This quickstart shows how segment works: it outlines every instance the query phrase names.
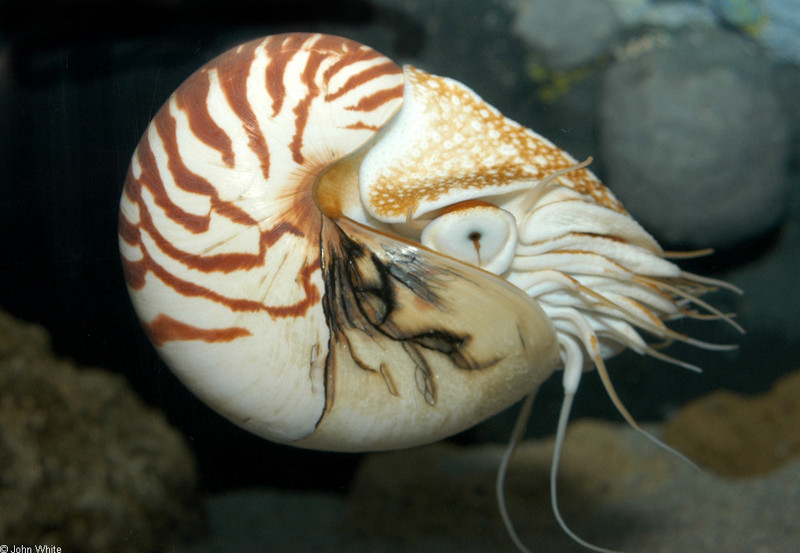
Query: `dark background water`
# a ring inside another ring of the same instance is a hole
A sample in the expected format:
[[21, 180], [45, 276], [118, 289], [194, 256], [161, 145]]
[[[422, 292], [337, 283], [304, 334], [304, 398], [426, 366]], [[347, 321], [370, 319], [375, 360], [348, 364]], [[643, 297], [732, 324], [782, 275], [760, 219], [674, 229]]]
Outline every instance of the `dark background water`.
[[[599, 75], [579, 83], [558, 102], [544, 102], [536, 83], [526, 76], [526, 45], [508, 31], [513, 16], [505, 4], [460, 2], [422, 3], [349, 1], [343, 2], [186, 2], [0, 2], [0, 238], [0, 306], [20, 318], [44, 325], [51, 334], [56, 352], [83, 365], [98, 366], [123, 374], [146, 403], [161, 409], [187, 437], [200, 462], [205, 487], [210, 491], [251, 484], [340, 490], [346, 487], [360, 456], [309, 452], [272, 444], [244, 432], [211, 411], [185, 389], [160, 360], [139, 327], [125, 289], [118, 256], [116, 228], [119, 197], [130, 157], [146, 125], [168, 95], [195, 69], [229, 47], [251, 38], [289, 30], [339, 33], [369, 44], [399, 62], [409, 61], [468, 84], [504, 113], [546, 136], [579, 158], [595, 155], [595, 170], [603, 175], [603, 158], [598, 156], [597, 105], [581, 100], [582, 88], [597, 87]], [[693, 270], [729, 279], [748, 291], [743, 299], [720, 293], [713, 301], [725, 311], [738, 311], [748, 334], [742, 337], [718, 324], [679, 323], [675, 328], [712, 341], [741, 343], [739, 351], [712, 354], [677, 345], [670, 354], [702, 366], [707, 372], [699, 376], [628, 353], [609, 363], [618, 393], [638, 420], [662, 420], [687, 400], [719, 387], [752, 394], [767, 390], [776, 377], [800, 366], [800, 296], [794, 283], [800, 240], [796, 164], [787, 159], [786, 179], [794, 178], [786, 204], [787, 218], [779, 225], [691, 266]], [[618, 418], [593, 372], [586, 375], [574, 409], [575, 416]], [[552, 432], [561, 399], [558, 374], [540, 391], [529, 433], [537, 436]], [[459, 437], [459, 441], [504, 440], [513, 419], [513, 410]]]

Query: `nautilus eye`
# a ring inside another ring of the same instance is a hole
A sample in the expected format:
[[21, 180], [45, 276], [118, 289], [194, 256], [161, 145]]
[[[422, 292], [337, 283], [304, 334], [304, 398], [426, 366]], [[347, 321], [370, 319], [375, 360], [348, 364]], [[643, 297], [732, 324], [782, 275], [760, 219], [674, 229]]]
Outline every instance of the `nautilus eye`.
[[432, 249], [496, 274], [503, 274], [511, 265], [518, 242], [516, 220], [512, 214], [488, 202], [471, 201], [457, 204], [449, 208], [423, 228], [420, 239], [422, 244]]
[[678, 363], [648, 344], [642, 335], [715, 348], [670, 330], [664, 321], [687, 316], [732, 320], [698, 298], [721, 283], [681, 271], [588, 168], [538, 134], [508, 119], [463, 84], [408, 66], [402, 68], [372, 49], [344, 38], [314, 34], [285, 34], [246, 43], [216, 58], [193, 74], [163, 105], [145, 132], [133, 156], [120, 203], [119, 240], [128, 289], [144, 329], [173, 371], [204, 401], [242, 427], [271, 440], [309, 448], [352, 451], [400, 448], [439, 440], [473, 425], [533, 393], [554, 370], [563, 369], [565, 398], [556, 438], [559, 451], [572, 400], [584, 368], [594, 366], [622, 415], [635, 425], [612, 388], [603, 360], [624, 348]]

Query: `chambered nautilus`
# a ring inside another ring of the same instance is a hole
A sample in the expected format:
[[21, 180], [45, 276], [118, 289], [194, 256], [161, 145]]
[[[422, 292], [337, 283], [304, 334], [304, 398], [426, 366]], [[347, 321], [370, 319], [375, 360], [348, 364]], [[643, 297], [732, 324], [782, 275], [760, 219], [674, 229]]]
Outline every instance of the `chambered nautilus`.
[[681, 271], [586, 166], [541, 136], [508, 119], [462, 84], [409, 66], [402, 68], [371, 48], [343, 38], [317, 34], [283, 34], [249, 42], [220, 55], [189, 77], [164, 104], [145, 132], [133, 156], [121, 200], [119, 239], [126, 280], [136, 311], [150, 339], [171, 368], [194, 393], [233, 422], [264, 438], [305, 448], [344, 451], [386, 450], [433, 442], [470, 427], [533, 393], [552, 372], [562, 368], [565, 399], [556, 440], [560, 448], [571, 402], [584, 368], [594, 366], [622, 415], [635, 425], [613, 391], [602, 360], [624, 348], [666, 359], [639, 334], [713, 347], [670, 330], [663, 321], [684, 316], [730, 318], [697, 298], [720, 283]]

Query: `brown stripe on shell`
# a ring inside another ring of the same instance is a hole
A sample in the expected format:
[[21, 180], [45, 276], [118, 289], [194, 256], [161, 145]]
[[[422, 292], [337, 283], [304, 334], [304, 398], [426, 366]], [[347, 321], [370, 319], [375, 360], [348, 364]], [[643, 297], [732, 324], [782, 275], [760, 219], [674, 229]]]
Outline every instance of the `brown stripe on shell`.
[[286, 66], [300, 49], [303, 44], [313, 35], [305, 34], [292, 34], [290, 35], [278, 35], [269, 38], [265, 44], [265, 49], [269, 60], [265, 73], [265, 83], [268, 93], [272, 100], [272, 117], [276, 116], [281, 111], [285, 96], [284, 74], [286, 70]]
[[359, 87], [372, 80], [388, 75], [393, 75], [400, 72], [400, 68], [394, 62], [388, 61], [385, 63], [370, 67], [348, 78], [344, 85], [336, 91], [328, 94], [324, 97], [326, 101], [332, 101]]
[[[214, 186], [205, 179], [189, 170], [184, 163], [178, 149], [176, 125], [176, 121], [167, 110], [161, 110], [153, 120], [155, 127], [162, 142], [164, 152], [167, 156], [167, 167], [177, 187], [187, 192], [202, 195], [211, 198], [213, 204], [222, 205]], [[226, 212], [234, 222], [247, 225], [252, 225], [256, 222], [243, 211], [227, 208]], [[206, 216], [203, 231], [207, 230], [209, 217]]]
[[[187, 192], [208, 196], [211, 201], [212, 210], [236, 223], [243, 225], [255, 225], [256, 221], [251, 216], [231, 202], [226, 202], [220, 199], [217, 189], [204, 178], [190, 171], [184, 163], [178, 149], [176, 122], [173, 116], [166, 110], [161, 110], [153, 120], [156, 129], [162, 142], [164, 152], [167, 154], [168, 164], [168, 169], [178, 187]], [[206, 223], [202, 231], [207, 230], [210, 217], [206, 217]]]
[[[133, 224], [121, 213], [119, 220], [119, 234], [128, 244], [138, 247], [143, 257], [135, 262], [123, 258], [122, 263], [126, 281], [129, 287], [136, 290], [144, 288], [146, 275], [150, 272], [179, 294], [188, 297], [199, 297], [225, 306], [233, 311], [254, 312], [265, 312], [272, 317], [277, 318], [304, 316], [309, 308], [320, 301], [320, 291], [309, 279], [320, 266], [319, 258], [311, 260], [301, 270], [300, 281], [305, 297], [292, 305], [282, 306], [271, 306], [255, 301], [227, 297], [212, 290], [177, 277], [153, 259], [141, 241], [141, 229], [147, 233], [163, 253], [189, 267], [205, 272], [219, 271], [226, 273], [236, 270], [244, 270], [263, 265], [267, 249], [285, 234], [302, 235], [301, 231], [286, 221], [268, 230], [261, 232], [258, 254], [238, 253], [217, 254], [209, 256], [194, 255], [179, 249], [161, 235], [154, 225], [150, 214], [141, 196], [142, 180], [135, 179], [130, 170], [124, 191], [138, 208], [140, 221], [138, 225]], [[153, 192], [150, 185], [144, 184], [149, 189]]]
[[353, 111], [368, 112], [379, 108], [388, 102], [402, 97], [403, 93], [403, 86], [401, 85], [391, 89], [382, 90], [367, 96], [362, 97], [357, 104], [344, 108]]
[[[285, 234], [291, 234], [297, 236], [304, 236], [301, 230], [289, 223], [283, 222], [270, 229], [260, 231], [259, 248], [258, 253], [224, 253], [208, 255], [200, 255], [180, 249], [162, 235], [154, 223], [149, 210], [141, 198], [141, 181], [131, 178], [126, 184], [126, 192], [130, 198], [139, 208], [140, 222], [138, 227], [146, 232], [164, 254], [190, 268], [209, 273], [216, 272], [228, 273], [239, 270], [246, 270], [263, 265], [267, 249]], [[125, 235], [133, 238], [133, 233], [126, 228]], [[137, 238], [132, 244], [141, 244]]]
[[302, 153], [303, 136], [308, 119], [311, 103], [314, 98], [319, 95], [319, 88], [315, 82], [315, 78], [320, 65], [329, 53], [314, 50], [310, 53], [303, 72], [301, 75], [301, 82], [307, 87], [307, 93], [305, 97], [300, 100], [294, 108], [295, 120], [295, 131], [290, 146], [293, 160], [300, 165], [304, 164], [305, 159]]
[[[265, 312], [275, 318], [304, 316], [309, 308], [320, 301], [320, 291], [310, 280], [312, 273], [319, 269], [319, 257], [309, 260], [301, 271], [299, 282], [304, 291], [304, 298], [291, 305], [283, 306], [271, 306], [255, 301], [231, 298], [177, 277], [155, 261], [146, 249], [141, 239], [141, 230], [145, 231], [164, 254], [188, 267], [204, 272], [218, 271], [228, 273], [238, 270], [247, 270], [264, 264], [267, 250], [285, 234], [304, 236], [303, 232], [291, 223], [284, 221], [269, 229], [260, 231], [259, 253], [228, 253], [209, 255], [198, 255], [179, 249], [159, 232], [141, 195], [142, 187], [148, 187], [156, 203], [168, 217], [182, 223], [191, 222], [187, 227], [192, 232], [207, 230], [211, 216], [196, 216], [179, 209], [169, 198], [159, 175], [149, 143], [145, 135], [137, 151], [137, 158], [142, 168], [141, 178], [135, 179], [130, 168], [124, 192], [139, 211], [139, 225], [132, 224], [124, 215], [120, 214], [119, 234], [127, 243], [140, 249], [142, 256], [138, 261], [123, 260], [123, 267], [127, 283], [133, 289], [144, 288], [147, 273], [151, 273], [179, 294], [189, 297], [199, 297], [224, 305], [234, 311]], [[241, 224], [254, 225], [255, 221], [233, 204], [220, 200], [215, 189], [209, 185], [195, 182], [195, 192], [210, 194], [212, 210]], [[174, 167], [172, 158], [178, 152], [169, 147], [165, 147], [169, 160], [167, 164]], [[157, 117], [170, 118], [162, 113]]]
[[[154, 202], [164, 213], [166, 217], [194, 233], [200, 233], [208, 230], [210, 220], [208, 216], [189, 213], [173, 202], [167, 193], [162, 179], [158, 170], [157, 163], [147, 133], [145, 133], [135, 153], [141, 168], [141, 174], [139, 179], [134, 178], [130, 169], [126, 181], [126, 189], [132, 200], [140, 206], [140, 210], [145, 209], [141, 197], [141, 186], [145, 186], [153, 196]], [[163, 108], [156, 117], [158, 119], [165, 110]]]
[[186, 114], [191, 131], [202, 142], [220, 152], [224, 163], [229, 167], [234, 166], [234, 154], [230, 137], [213, 121], [208, 108], [208, 97], [210, 85], [209, 71], [206, 69], [195, 73], [175, 92], [176, 105]]
[[345, 128], [353, 130], [365, 130], [378, 131], [382, 128], [380, 126], [372, 125], [367, 124], [362, 121], [357, 122], [352, 124], [347, 125]]
[[318, 258], [303, 266], [300, 273], [300, 283], [304, 289], [305, 297], [293, 304], [284, 306], [270, 306], [257, 301], [229, 297], [202, 286], [180, 278], [170, 272], [155, 260], [144, 247], [139, 233], [125, 227], [131, 224], [123, 217], [120, 223], [120, 233], [132, 240], [131, 245], [138, 245], [142, 254], [141, 260], [133, 261], [123, 258], [122, 262], [126, 283], [131, 289], [138, 290], [145, 286], [147, 273], [151, 273], [177, 293], [186, 297], [197, 297], [223, 305], [232, 311], [241, 312], [264, 312], [273, 318], [304, 317], [309, 308], [318, 303], [321, 297], [319, 290], [310, 280], [312, 274], [321, 267]]
[[216, 68], [218, 72], [218, 79], [223, 92], [230, 107], [242, 122], [242, 127], [248, 137], [248, 146], [259, 159], [262, 174], [265, 179], [269, 179], [270, 154], [266, 141], [252, 107], [247, 98], [247, 82], [256, 50], [260, 44], [259, 42], [251, 42], [243, 45], [238, 49], [228, 52], [213, 62], [210, 68]]
[[[304, 131], [306, 127], [312, 102], [323, 93], [317, 83], [321, 64], [333, 55], [340, 55], [339, 59], [322, 73], [321, 80], [327, 85], [334, 76], [345, 68], [356, 63], [383, 57], [375, 51], [364, 47], [354, 41], [333, 36], [320, 36], [310, 47], [310, 52], [301, 79], [307, 90], [306, 96], [300, 100], [294, 108], [295, 120], [295, 132], [290, 146], [293, 159], [297, 164], [302, 164], [307, 160], [302, 152]], [[386, 75], [400, 74], [401, 70], [395, 63], [388, 61], [368, 68], [349, 77], [338, 91], [324, 95], [324, 101], [330, 102], [355, 89], [373, 80]], [[402, 85], [386, 91], [380, 91], [364, 98], [356, 106], [344, 109], [356, 109], [360, 111], [371, 111], [378, 108], [388, 102], [402, 97]]]
[[200, 328], [177, 320], [164, 314], [160, 314], [150, 324], [144, 323], [145, 329], [155, 345], [160, 347], [166, 342], [178, 340], [199, 340], [210, 343], [219, 342], [229, 342], [241, 337], [252, 336], [251, 332], [241, 327], [232, 327], [208, 329]]
[[[378, 58], [383, 57], [380, 53], [370, 48], [365, 47], [349, 39], [340, 38], [336, 40], [329, 40], [328, 43], [331, 47], [340, 49], [344, 55], [327, 69], [324, 74], [325, 81], [328, 82], [343, 69], [352, 64], [359, 62], [367, 61]], [[398, 72], [401, 70], [392, 62]], [[335, 37], [327, 37], [331, 39]]]

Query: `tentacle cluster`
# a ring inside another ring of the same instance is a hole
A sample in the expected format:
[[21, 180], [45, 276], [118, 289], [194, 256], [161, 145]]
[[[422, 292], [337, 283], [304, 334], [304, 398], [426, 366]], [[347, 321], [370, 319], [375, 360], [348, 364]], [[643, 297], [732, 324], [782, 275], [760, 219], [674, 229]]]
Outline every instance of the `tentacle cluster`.
[[725, 320], [736, 328], [742, 330], [732, 319], [701, 300], [699, 296], [719, 286], [733, 288], [724, 283], [701, 278], [683, 271], [665, 258], [662, 249], [628, 214], [590, 202], [572, 189], [553, 183], [536, 186], [517, 201], [525, 208], [521, 215], [519, 232], [520, 242], [507, 278], [534, 298], [550, 317], [558, 331], [565, 373], [565, 391], [574, 392], [587, 359], [604, 374], [603, 360], [623, 348], [669, 360], [688, 368], [693, 366], [668, 358], [645, 341], [639, 331], [666, 342], [677, 340], [708, 348], [719, 348], [674, 332], [663, 322], [686, 316], [701, 316], [693, 309], [700, 308], [713, 317]]
[[[586, 542], [569, 528], [559, 511], [556, 484], [558, 467], [572, 404], [583, 372], [592, 367], [597, 370], [609, 396], [625, 420], [656, 443], [690, 463], [686, 458], [642, 430], [617, 395], [603, 361], [625, 348], [698, 372], [700, 368], [662, 353], [660, 347], [677, 340], [707, 349], [723, 350], [732, 347], [703, 342], [670, 329], [665, 322], [683, 317], [723, 320], [739, 331], [744, 331], [733, 319], [702, 300], [700, 296], [721, 287], [740, 293], [737, 288], [726, 283], [685, 272], [669, 260], [655, 240], [616, 203], [603, 204], [569, 186], [568, 173], [584, 168], [588, 161], [556, 172], [532, 185], [526, 190], [492, 198], [496, 203], [495, 209], [513, 217], [518, 225], [512, 234], [499, 225], [497, 232], [503, 236], [514, 235], [518, 240], [512, 260], [500, 270], [488, 263], [482, 268], [500, 275], [526, 292], [548, 316], [556, 331], [563, 371], [564, 398], [557, 428], [551, 475], [551, 498], [554, 514], [566, 533], [583, 547], [601, 552], [611, 551]], [[503, 489], [508, 462], [524, 432], [534, 397], [532, 393], [523, 404], [506, 453], [498, 470], [497, 491], [501, 514], [511, 537], [520, 551], [529, 552], [517, 535], [506, 508]], [[443, 252], [466, 260], [472, 255], [463, 253], [464, 236], [472, 227], [466, 226], [459, 247], [445, 241], [429, 244]], [[410, 212], [408, 219], [417, 228], [425, 228]], [[443, 215], [428, 222], [429, 228], [448, 216]], [[643, 337], [642, 333], [661, 343], [657, 347]]]

